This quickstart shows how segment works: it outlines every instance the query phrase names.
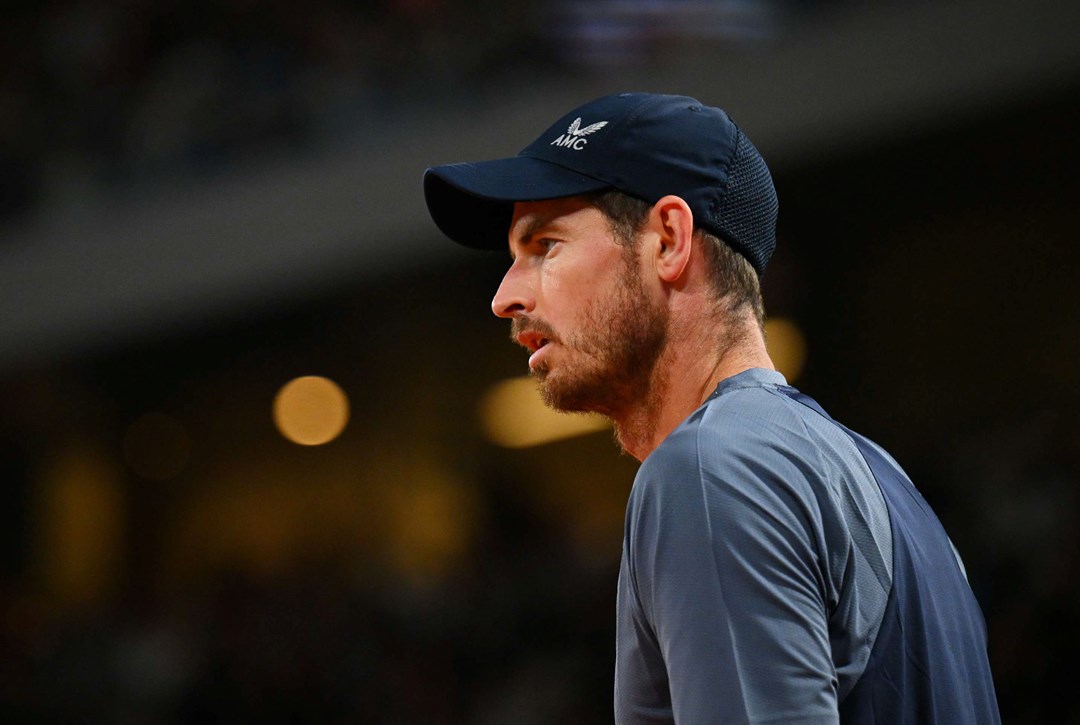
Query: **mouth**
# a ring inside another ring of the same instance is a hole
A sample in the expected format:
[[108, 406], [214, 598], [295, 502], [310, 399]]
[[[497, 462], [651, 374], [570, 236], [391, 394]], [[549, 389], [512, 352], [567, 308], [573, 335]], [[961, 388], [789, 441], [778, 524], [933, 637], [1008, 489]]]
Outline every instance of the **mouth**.
[[528, 362], [529, 369], [535, 372], [538, 368], [545, 349], [552, 342], [551, 338], [535, 330], [519, 333], [515, 338], [516, 342], [525, 348], [531, 353]]
[[537, 332], [524, 332], [517, 336], [516, 341], [532, 353], [535, 353], [542, 348], [549, 344], [550, 339]]

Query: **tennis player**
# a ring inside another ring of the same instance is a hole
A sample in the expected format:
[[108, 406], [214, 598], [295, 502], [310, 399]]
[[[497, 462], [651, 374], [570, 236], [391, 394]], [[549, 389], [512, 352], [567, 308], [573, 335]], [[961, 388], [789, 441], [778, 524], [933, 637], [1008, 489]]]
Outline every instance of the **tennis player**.
[[985, 725], [1000, 722], [988, 657], [985, 625], [959, 556], [938, 519], [899, 465], [881, 447], [836, 421], [776, 371], [765, 347], [760, 281], [775, 247], [776, 195], [767, 165], [745, 134], [724, 112], [687, 97], [625, 93], [596, 99], [564, 115], [513, 158], [428, 168], [423, 184], [429, 210], [436, 224], [450, 239], [475, 248], [508, 250], [512, 260], [492, 303], [494, 314], [507, 319], [548, 404], [562, 411], [597, 411], [613, 420], [620, 446], [642, 462], [629, 499], [618, 593], [615, 719], [619, 724], [706, 723]]

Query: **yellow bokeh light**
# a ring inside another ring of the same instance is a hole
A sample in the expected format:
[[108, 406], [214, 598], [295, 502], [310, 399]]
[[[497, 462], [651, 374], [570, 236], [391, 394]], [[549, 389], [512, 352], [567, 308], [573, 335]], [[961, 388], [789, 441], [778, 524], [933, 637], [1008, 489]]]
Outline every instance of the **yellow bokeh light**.
[[500, 446], [511, 448], [521, 448], [539, 445], [608, 428], [610, 424], [606, 419], [598, 415], [565, 414], [554, 411], [546, 406], [541, 399], [536, 383], [531, 377], [520, 377], [497, 383], [488, 391], [481, 402], [480, 409], [481, 419], [487, 438]]
[[297, 444], [311, 446], [324, 444], [336, 439], [344, 429], [349, 419], [349, 401], [343, 390], [333, 380], [318, 376], [304, 376], [292, 380], [282, 387], [275, 398], [273, 405], [273, 419], [280, 433], [289, 440]]
[[68, 603], [84, 605], [107, 594], [120, 578], [124, 563], [125, 525], [128, 519], [120, 472], [114, 467], [110, 456], [90, 445], [77, 444], [69, 448], [62, 446], [51, 456], [35, 489], [38, 518], [32, 531], [37, 550], [35, 558], [42, 568], [41, 575], [47, 591]]
[[801, 374], [805, 364], [807, 355], [807, 345], [804, 335], [795, 323], [790, 320], [780, 317], [769, 319], [765, 325], [768, 351], [776, 367], [785, 377], [790, 382], [794, 382]]

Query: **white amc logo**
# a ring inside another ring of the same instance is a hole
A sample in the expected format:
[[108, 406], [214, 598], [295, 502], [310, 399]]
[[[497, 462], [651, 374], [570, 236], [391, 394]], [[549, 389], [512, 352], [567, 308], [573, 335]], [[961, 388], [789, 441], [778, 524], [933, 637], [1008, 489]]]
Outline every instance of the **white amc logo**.
[[608, 121], [603, 121], [589, 125], [583, 128], [580, 127], [582, 119], [578, 116], [568, 128], [566, 133], [561, 135], [549, 144], [561, 147], [567, 147], [577, 150], [583, 149], [588, 142], [584, 137], [597, 131], [607, 125]]

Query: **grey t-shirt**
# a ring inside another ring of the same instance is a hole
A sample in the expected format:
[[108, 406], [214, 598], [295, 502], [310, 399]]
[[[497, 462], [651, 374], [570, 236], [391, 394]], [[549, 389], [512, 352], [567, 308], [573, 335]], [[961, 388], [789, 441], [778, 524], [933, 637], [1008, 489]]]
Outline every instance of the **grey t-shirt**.
[[887, 509], [878, 485], [852, 440], [839, 427], [776, 390], [787, 381], [776, 371], [751, 369], [723, 381], [712, 396], [684, 422], [641, 464], [628, 504], [618, 595], [615, 719], [618, 724], [657, 723], [836, 723], [838, 702], [854, 685], [865, 667], [886, 605], [891, 584], [892, 543]]

